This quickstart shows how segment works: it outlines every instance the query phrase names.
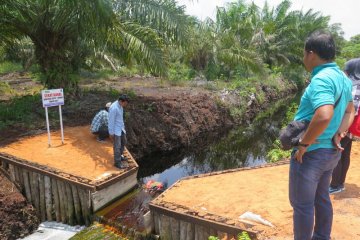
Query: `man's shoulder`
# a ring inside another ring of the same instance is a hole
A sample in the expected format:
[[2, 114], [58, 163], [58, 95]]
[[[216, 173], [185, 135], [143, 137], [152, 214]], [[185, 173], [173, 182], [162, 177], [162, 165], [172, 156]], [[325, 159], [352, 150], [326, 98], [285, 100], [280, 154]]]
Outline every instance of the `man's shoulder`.
[[311, 81], [312, 82], [316, 84], [329, 84], [333, 86], [335, 86], [335, 83], [339, 81], [343, 81], [344, 78], [347, 79], [346, 75], [340, 70], [337, 68], [328, 68], [323, 70], [314, 76]]
[[109, 110], [109, 112], [112, 111], [116, 110], [117, 107], [116, 104], [113, 103], [110, 107]]

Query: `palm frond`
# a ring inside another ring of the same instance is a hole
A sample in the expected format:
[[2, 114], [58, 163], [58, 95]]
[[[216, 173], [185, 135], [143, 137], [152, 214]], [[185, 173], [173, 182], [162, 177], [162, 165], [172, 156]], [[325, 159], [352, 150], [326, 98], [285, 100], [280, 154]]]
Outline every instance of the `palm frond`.
[[131, 22], [124, 22], [122, 23], [118, 22], [118, 24], [114, 25], [114, 31], [111, 31], [109, 35], [109, 42], [113, 44], [113, 46], [121, 46], [122, 50], [129, 52], [139, 63], [143, 63], [151, 72], [164, 76], [166, 75], [167, 63], [165, 54], [163, 50], [164, 48], [163, 44], [161, 39], [153, 29], [149, 27], [139, 25], [139, 24]]

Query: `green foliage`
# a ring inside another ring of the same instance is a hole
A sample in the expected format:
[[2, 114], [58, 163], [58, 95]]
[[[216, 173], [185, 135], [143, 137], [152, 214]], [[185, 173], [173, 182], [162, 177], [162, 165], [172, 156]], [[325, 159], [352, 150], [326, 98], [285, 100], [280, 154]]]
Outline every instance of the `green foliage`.
[[246, 106], [242, 105], [238, 107], [231, 107], [230, 110], [230, 115], [235, 119], [242, 119], [242, 118], [246, 111]]
[[126, 94], [130, 99], [130, 101], [136, 98], [137, 96], [136, 92], [132, 89], [123, 89], [121, 93], [119, 94]]
[[0, 82], [0, 94], [9, 94], [10, 92], [10, 95], [13, 91], [9, 84], [6, 82]]
[[189, 67], [184, 64], [182, 64], [179, 62], [175, 62], [170, 65], [168, 77], [169, 80], [172, 85], [176, 85], [179, 86], [184, 85], [185, 82], [191, 79], [194, 75], [194, 71], [192, 71]]
[[30, 38], [26, 37], [19, 39], [15, 39], [9, 44], [5, 46], [5, 58], [11, 61], [19, 63], [20, 62], [23, 68], [23, 70], [28, 70], [34, 63], [35, 58], [34, 51], [34, 46]]
[[154, 102], [147, 104], [143, 104], [143, 109], [149, 112], [152, 112], [157, 109], [156, 108], [155, 102]]
[[111, 98], [118, 99], [120, 95], [125, 94], [129, 97], [130, 101], [136, 98], [137, 96], [137, 95], [133, 89], [123, 89], [121, 92], [116, 89], [115, 89], [111, 87], [109, 87], [108, 91]]
[[250, 236], [249, 235], [246, 231], [243, 231], [242, 233], [238, 235], [238, 240], [251, 240]]
[[273, 163], [290, 157], [291, 153], [291, 150], [287, 150], [287, 151], [281, 149], [281, 147], [280, 140], [275, 140], [275, 141], [271, 150], [267, 153], [267, 157], [269, 161], [269, 162]]
[[[237, 239], [238, 240], [251, 240], [251, 239], [249, 235], [246, 231], [242, 231], [244, 232], [238, 234]], [[214, 236], [209, 236], [208, 240], [221, 240], [218, 237]]]
[[305, 85], [305, 80], [308, 80], [309, 78], [309, 74], [307, 73], [302, 65], [298, 65], [292, 64], [284, 68], [283, 66], [281, 69], [282, 75], [291, 82], [295, 83], [298, 88], [298, 89], [302, 89]]
[[21, 64], [8, 61], [5, 61], [0, 63], [0, 74], [5, 74], [11, 72], [19, 71], [23, 69], [22, 68]]
[[188, 18], [184, 13], [184, 8], [177, 6], [175, 0], [130, 0], [108, 1], [104, 0], [94, 1], [81, 0], [75, 1], [47, 1], [37, 0], [33, 1], [11, 0], [4, 0], [0, 7], [0, 44], [4, 43], [11, 47], [15, 46], [16, 41], [29, 37], [35, 49], [35, 56], [43, 74], [42, 81], [49, 88], [63, 87], [72, 90], [76, 89], [78, 80], [74, 75], [78, 74], [81, 66], [91, 66], [87, 62], [93, 63], [100, 59], [116, 70], [116, 64], [130, 65], [135, 61], [144, 66], [153, 74], [166, 76], [167, 58], [164, 45], [169, 44], [184, 44], [186, 39]]
[[208, 240], [221, 240], [217, 237], [213, 236], [209, 236]]
[[[267, 154], [267, 157], [270, 162], [276, 162], [290, 157], [291, 153], [291, 150], [287, 150], [287, 151], [281, 149], [281, 145], [280, 140], [279, 141], [278, 139], [274, 141], [272, 148]], [[290, 122], [294, 119], [296, 113], [298, 108], [298, 104], [294, 103], [292, 103], [288, 108], [287, 110], [285, 119], [282, 122], [282, 127], [284, 127]]]
[[21, 125], [25, 126], [29, 126], [33, 123], [39, 113], [43, 115], [44, 111], [41, 105], [41, 97], [39, 93], [34, 95], [30, 95], [22, 97], [18, 97], [14, 98], [9, 101], [5, 102], [0, 102], [0, 129], [4, 128], [15, 123], [21, 126]]
[[[305, 71], [302, 65], [302, 53], [304, 41], [308, 34], [317, 29], [325, 29], [333, 33], [339, 47], [343, 45], [342, 31], [339, 25], [329, 25], [329, 16], [322, 16], [320, 12], [316, 12], [311, 9], [307, 12], [290, 10], [291, 4], [290, 0], [284, 0], [278, 6], [270, 7], [266, 2], [262, 9], [255, 4], [242, 1], [232, 2], [223, 7], [217, 9], [216, 21], [207, 18], [204, 22], [194, 21], [190, 29], [190, 43], [185, 52], [185, 63], [189, 63], [196, 71], [202, 72], [208, 80], [215, 80], [236, 81], [240, 78], [248, 80], [253, 77], [263, 78], [268, 68], [273, 73], [285, 72], [282, 76], [296, 83], [299, 88], [304, 86]], [[269, 84], [279, 90], [283, 87], [271, 78], [267, 78]]]
[[290, 122], [294, 120], [295, 115], [298, 109], [298, 104], [296, 103], [292, 103], [288, 108], [287, 112], [286, 113], [286, 118], [283, 120], [282, 125], [284, 127]]
[[360, 33], [359, 35], [353, 36], [350, 40], [345, 42], [341, 52], [341, 56], [336, 59], [339, 66], [342, 68], [344, 67], [345, 62], [351, 59], [360, 57]]
[[115, 240], [125, 240], [128, 239], [117, 234], [110, 229], [108, 229], [104, 226], [97, 223], [96, 223], [91, 226], [81, 231], [72, 237], [71, 240], [96, 240], [100, 239]]

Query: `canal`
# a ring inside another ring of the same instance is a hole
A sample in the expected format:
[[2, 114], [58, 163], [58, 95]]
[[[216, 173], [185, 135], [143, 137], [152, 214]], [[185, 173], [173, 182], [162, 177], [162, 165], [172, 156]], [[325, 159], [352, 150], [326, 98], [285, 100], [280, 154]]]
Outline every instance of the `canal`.
[[287, 99], [281, 100], [272, 105], [272, 107], [262, 112], [250, 123], [245, 126], [238, 127], [226, 133], [208, 137], [205, 143], [193, 147], [169, 154], [159, 154], [147, 157], [138, 161], [140, 167], [138, 177], [141, 183], [145, 183], [151, 180], [162, 182], [171, 185], [181, 178], [188, 176], [205, 173], [243, 167], [249, 167], [263, 164], [268, 162], [267, 153], [273, 148], [273, 144], [277, 137], [289, 107], [294, 103], [299, 102], [299, 97], [295, 96]]
[[280, 100], [264, 111], [260, 112], [254, 120], [243, 126], [238, 127], [225, 133], [214, 134], [204, 137], [205, 141], [201, 141], [193, 147], [170, 153], [160, 154], [156, 154], [137, 160], [139, 165], [138, 179], [139, 181], [139, 188], [131, 192], [126, 196], [96, 214], [102, 216], [112, 222], [119, 222], [128, 226], [133, 227], [141, 231], [144, 227], [144, 221], [143, 216], [148, 210], [147, 203], [153, 199], [158, 193], [145, 187], [149, 183], [154, 182], [165, 186], [170, 186], [183, 177], [223, 170], [260, 165], [268, 162], [267, 154], [273, 148], [273, 144], [277, 137], [289, 108], [294, 103], [298, 103], [299, 95]]

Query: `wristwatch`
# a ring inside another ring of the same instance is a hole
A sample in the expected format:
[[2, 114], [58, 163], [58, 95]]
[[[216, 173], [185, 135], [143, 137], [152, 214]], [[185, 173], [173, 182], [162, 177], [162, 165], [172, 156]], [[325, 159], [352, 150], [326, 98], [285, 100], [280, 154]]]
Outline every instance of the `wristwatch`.
[[306, 144], [302, 143], [302, 139], [300, 137], [299, 141], [298, 146], [307, 147], [311, 144]]

